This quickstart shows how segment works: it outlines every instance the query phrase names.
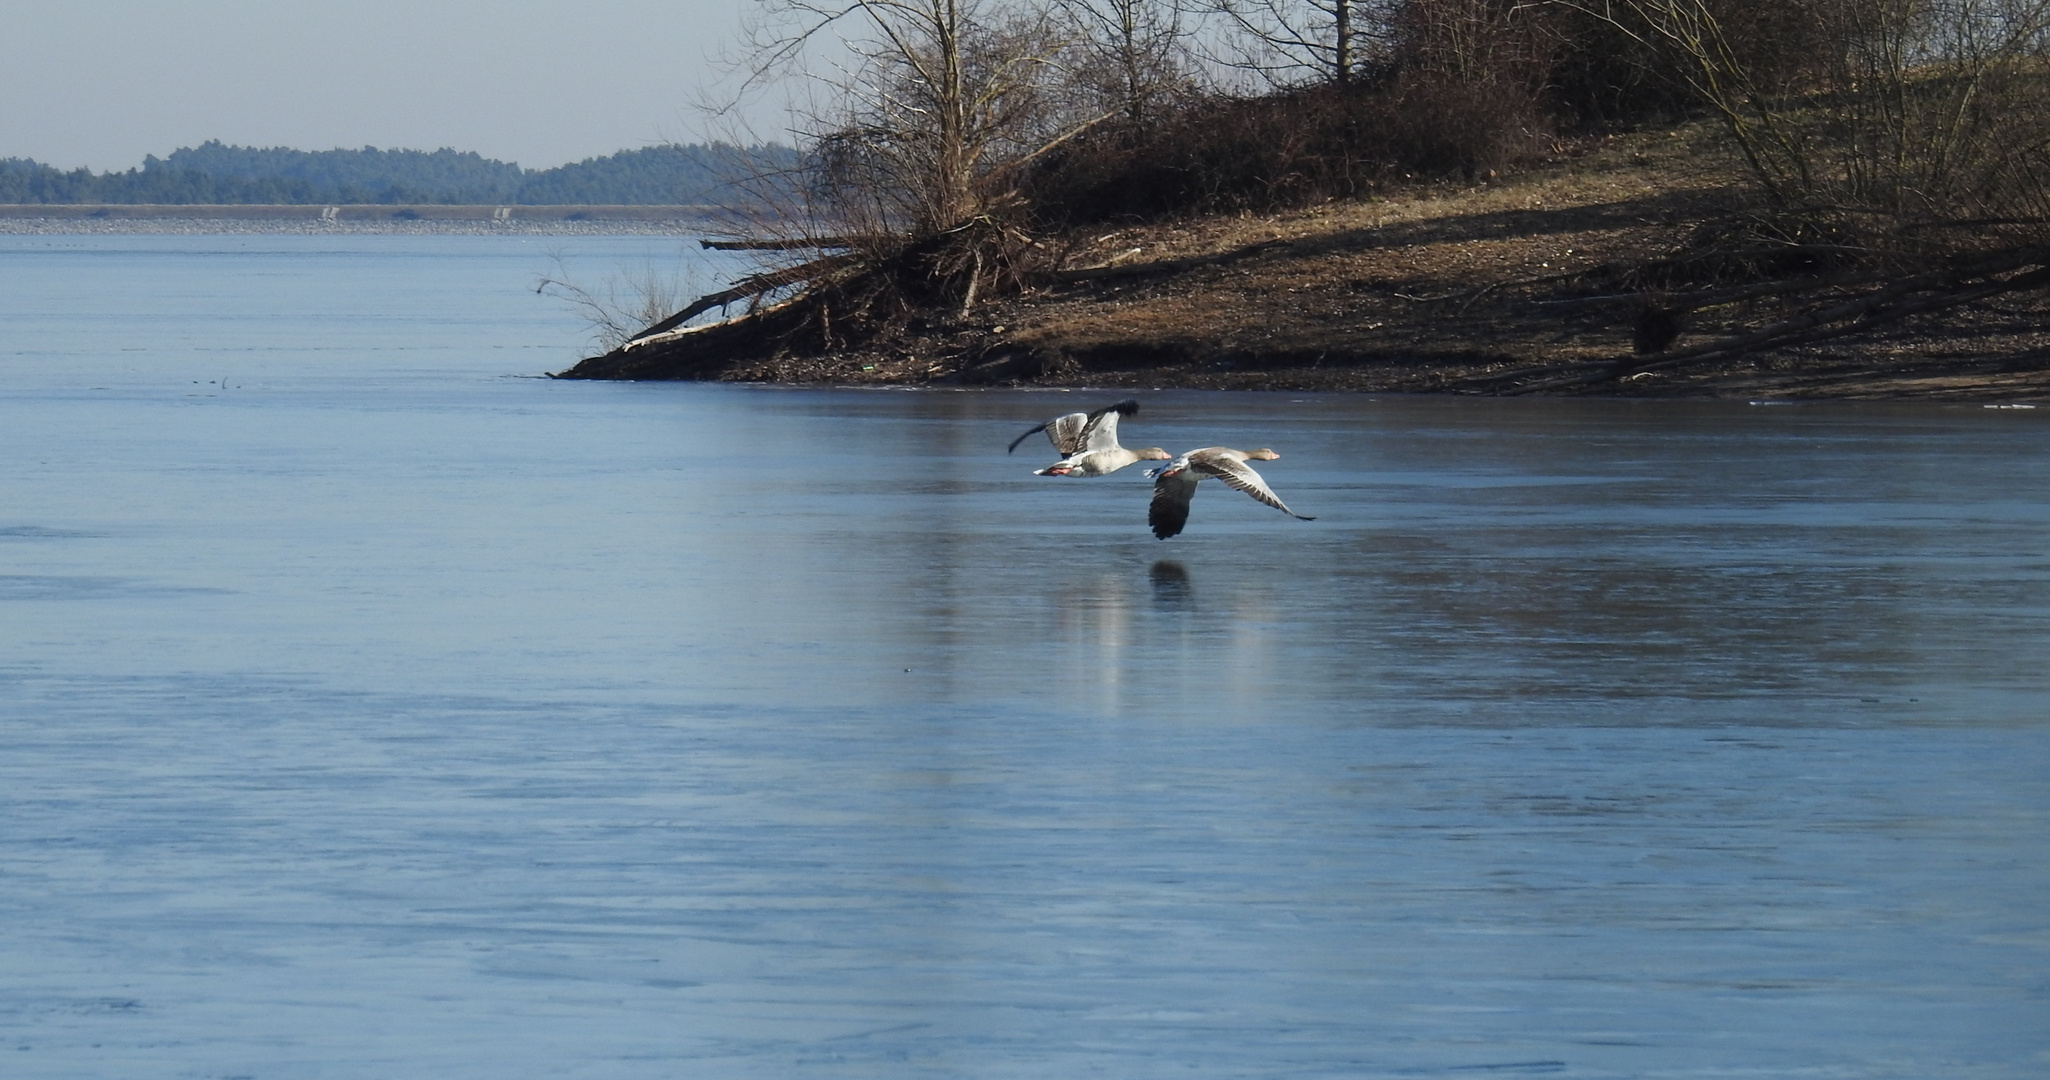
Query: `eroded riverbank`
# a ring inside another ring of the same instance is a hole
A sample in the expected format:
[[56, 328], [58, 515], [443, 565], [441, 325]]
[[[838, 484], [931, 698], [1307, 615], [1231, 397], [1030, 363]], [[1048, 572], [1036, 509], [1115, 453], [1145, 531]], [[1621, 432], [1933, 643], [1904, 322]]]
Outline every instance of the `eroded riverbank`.
[[[1094, 386], [1485, 394], [1586, 394], [1668, 397], [1904, 398], [2050, 401], [2050, 290], [2037, 288], [1895, 321], [1878, 320], [1835, 338], [1679, 363], [1635, 351], [1652, 293], [1614, 284], [1645, 263], [1688, 249], [1710, 225], [1746, 211], [1747, 192], [1709, 130], [1691, 128], [1607, 140], [1548, 166], [1488, 185], [1405, 188], [1371, 200], [1333, 203], [1294, 212], [1117, 228], [1064, 238], [1060, 266], [1023, 295], [961, 311], [935, 311], [884, 341], [832, 352], [763, 346], [709, 359], [692, 357], [689, 339], [593, 358], [563, 374], [594, 378], [685, 378], [819, 384]], [[1672, 326], [1674, 354], [1733, 335], [1771, 315], [1772, 296], [1763, 295], [1693, 311]]]

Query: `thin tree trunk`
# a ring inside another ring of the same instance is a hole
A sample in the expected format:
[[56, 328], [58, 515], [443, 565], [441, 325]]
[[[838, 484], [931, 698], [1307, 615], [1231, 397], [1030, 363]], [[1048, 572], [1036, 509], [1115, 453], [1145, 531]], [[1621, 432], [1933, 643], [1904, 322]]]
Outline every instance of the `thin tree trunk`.
[[1351, 5], [1353, 0], [1336, 0], [1334, 8], [1334, 80], [1341, 85], [1349, 83], [1353, 66]]

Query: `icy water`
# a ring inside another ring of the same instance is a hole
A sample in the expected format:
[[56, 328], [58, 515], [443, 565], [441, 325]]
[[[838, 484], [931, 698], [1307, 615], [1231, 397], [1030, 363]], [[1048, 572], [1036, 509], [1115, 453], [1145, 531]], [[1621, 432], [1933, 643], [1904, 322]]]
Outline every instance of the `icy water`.
[[[1130, 445], [1277, 447], [1263, 473], [1308, 523], [1206, 484], [1182, 538], [1153, 541], [1138, 469], [1093, 482], [1038, 479], [1046, 444], [1002, 452], [1026, 425], [1118, 394], [825, 391], [544, 381], [579, 355], [576, 321], [531, 290], [548, 242], [514, 237], [0, 237], [0, 1075], [42, 1078], [1638, 1078], [2037, 1078], [2050, 1060], [2050, 412], [1971, 407], [1490, 401], [1155, 393], [1125, 429]], [[591, 270], [669, 248], [638, 238], [573, 241]]]

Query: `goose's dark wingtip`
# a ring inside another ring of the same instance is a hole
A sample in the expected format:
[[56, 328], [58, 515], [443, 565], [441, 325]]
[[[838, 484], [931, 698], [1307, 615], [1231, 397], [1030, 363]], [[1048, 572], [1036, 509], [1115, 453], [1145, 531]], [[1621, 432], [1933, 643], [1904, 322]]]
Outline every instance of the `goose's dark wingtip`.
[[1007, 454], [1015, 452], [1016, 448], [1033, 435], [1041, 432], [1045, 430], [1047, 425], [1043, 424], [1025, 432], [1019, 436], [1011, 443], [1007, 449]]

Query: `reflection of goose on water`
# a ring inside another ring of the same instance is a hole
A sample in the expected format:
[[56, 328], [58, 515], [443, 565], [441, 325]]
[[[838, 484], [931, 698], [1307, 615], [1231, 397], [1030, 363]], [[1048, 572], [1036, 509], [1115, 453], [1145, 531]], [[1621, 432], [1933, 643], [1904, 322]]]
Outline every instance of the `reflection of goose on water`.
[[1181, 563], [1170, 560], [1159, 560], [1150, 566], [1149, 577], [1155, 603], [1162, 606], [1185, 606], [1193, 601], [1193, 588], [1188, 570]]
[[1034, 471], [1036, 475], [1091, 477], [1106, 475], [1142, 460], [1167, 460], [1172, 456], [1158, 447], [1133, 451], [1122, 447], [1117, 440], [1118, 417], [1137, 414], [1138, 402], [1127, 400], [1089, 413], [1076, 412], [1061, 416], [1028, 430], [1014, 440], [1006, 452], [1011, 452], [1032, 435], [1043, 430], [1064, 459], [1044, 469]]
[[1155, 479], [1155, 487], [1149, 510], [1149, 522], [1156, 537], [1163, 540], [1179, 534], [1186, 524], [1192, 498], [1201, 480], [1213, 477], [1259, 501], [1302, 520], [1315, 519], [1294, 513], [1272, 491], [1256, 471], [1246, 464], [1247, 459], [1270, 461], [1281, 456], [1270, 448], [1245, 452], [1223, 447], [1208, 447], [1183, 454], [1167, 465], [1147, 471], [1147, 475]]

